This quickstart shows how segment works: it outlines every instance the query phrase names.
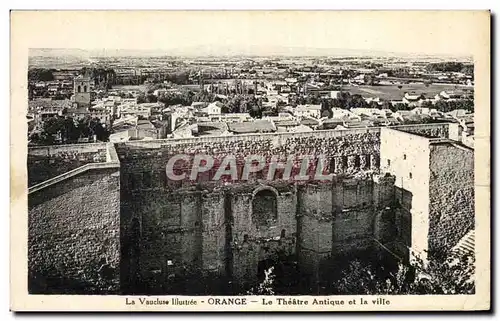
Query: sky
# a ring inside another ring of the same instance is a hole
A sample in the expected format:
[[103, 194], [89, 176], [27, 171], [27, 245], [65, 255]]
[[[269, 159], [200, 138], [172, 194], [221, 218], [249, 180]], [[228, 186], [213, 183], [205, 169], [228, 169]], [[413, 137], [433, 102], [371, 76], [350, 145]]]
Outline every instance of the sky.
[[[447, 54], [466, 56], [472, 55], [482, 39], [489, 38], [489, 34], [478, 34], [478, 24], [485, 25], [489, 12], [445, 11], [388, 11], [384, 12], [370, 11], [187, 11], [82, 11], [78, 12], [62, 11], [40, 11], [36, 12], [13, 12], [11, 19], [13, 29], [30, 28], [24, 37], [29, 37], [30, 48], [76, 48], [90, 50], [114, 49], [153, 50], [168, 53], [212, 54], [225, 53], [230, 48], [236, 52], [269, 53], [287, 48], [300, 54], [304, 51], [320, 48], [406, 53]], [[22, 20], [29, 21], [31, 27], [21, 24]]]

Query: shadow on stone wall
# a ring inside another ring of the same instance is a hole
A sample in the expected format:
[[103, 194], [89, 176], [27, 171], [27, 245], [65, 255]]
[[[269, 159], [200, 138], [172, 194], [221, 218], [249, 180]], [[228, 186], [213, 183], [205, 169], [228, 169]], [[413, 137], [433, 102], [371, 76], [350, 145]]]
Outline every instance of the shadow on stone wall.
[[108, 264], [105, 264], [96, 268], [92, 276], [82, 273], [80, 278], [71, 278], [63, 276], [55, 272], [51, 273], [48, 270], [46, 274], [31, 272], [28, 278], [28, 292], [31, 294], [83, 294], [87, 295], [96, 294], [116, 294], [119, 287], [118, 282], [115, 277], [116, 270]]

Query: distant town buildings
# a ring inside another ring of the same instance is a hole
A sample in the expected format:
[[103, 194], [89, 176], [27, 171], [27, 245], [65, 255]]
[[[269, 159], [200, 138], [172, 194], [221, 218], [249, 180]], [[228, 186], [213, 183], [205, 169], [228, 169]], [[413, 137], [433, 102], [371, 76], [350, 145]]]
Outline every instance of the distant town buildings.
[[298, 132], [333, 129], [339, 130], [435, 122], [450, 122], [459, 124], [468, 140], [473, 138], [473, 76], [465, 63], [459, 66], [464, 70], [451, 72], [441, 71], [449, 67], [445, 63], [415, 62], [378, 58], [369, 59], [347, 58], [342, 60], [298, 58], [273, 60], [265, 58], [243, 59], [231, 58], [224, 62], [206, 58], [186, 60], [167, 61], [161, 66], [155, 66], [156, 61], [148, 61], [149, 68], [118, 65], [113, 61], [107, 61], [107, 68], [78, 70], [54, 70], [42, 80], [35, 70], [29, 84], [29, 134], [43, 132], [43, 122], [54, 117], [72, 119], [76, 122], [86, 119], [96, 120], [109, 131], [111, 141], [230, 135], [271, 132]]

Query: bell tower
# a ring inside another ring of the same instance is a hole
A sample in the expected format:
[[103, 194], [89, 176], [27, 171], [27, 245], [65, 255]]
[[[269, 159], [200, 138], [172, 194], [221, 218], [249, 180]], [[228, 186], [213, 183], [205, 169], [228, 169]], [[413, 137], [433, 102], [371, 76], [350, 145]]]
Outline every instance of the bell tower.
[[90, 76], [87, 74], [77, 76], [74, 80], [74, 101], [79, 108], [83, 107], [87, 108], [90, 107], [91, 96], [90, 85]]

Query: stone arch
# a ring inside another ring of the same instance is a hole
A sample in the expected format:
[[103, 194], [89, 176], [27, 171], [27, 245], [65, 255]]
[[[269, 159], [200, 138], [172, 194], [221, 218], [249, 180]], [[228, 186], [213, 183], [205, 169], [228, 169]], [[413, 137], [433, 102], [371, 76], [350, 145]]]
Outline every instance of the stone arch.
[[84, 88], [83, 90], [86, 94], [87, 90], [87, 86], [85, 84], [84, 87], [82, 88]]
[[272, 192], [277, 196], [279, 195], [279, 193], [274, 187], [270, 186], [259, 186], [252, 192], [252, 196], [253, 198], [260, 192], [266, 190], [268, 190]]
[[268, 226], [274, 221], [278, 220], [278, 196], [279, 194], [277, 190], [271, 187], [267, 186], [261, 186], [253, 191], [252, 196], [252, 202], [251, 206], [252, 220], [255, 225], [260, 226]]
[[81, 85], [78, 85], [77, 89], [78, 93], [81, 93]]

